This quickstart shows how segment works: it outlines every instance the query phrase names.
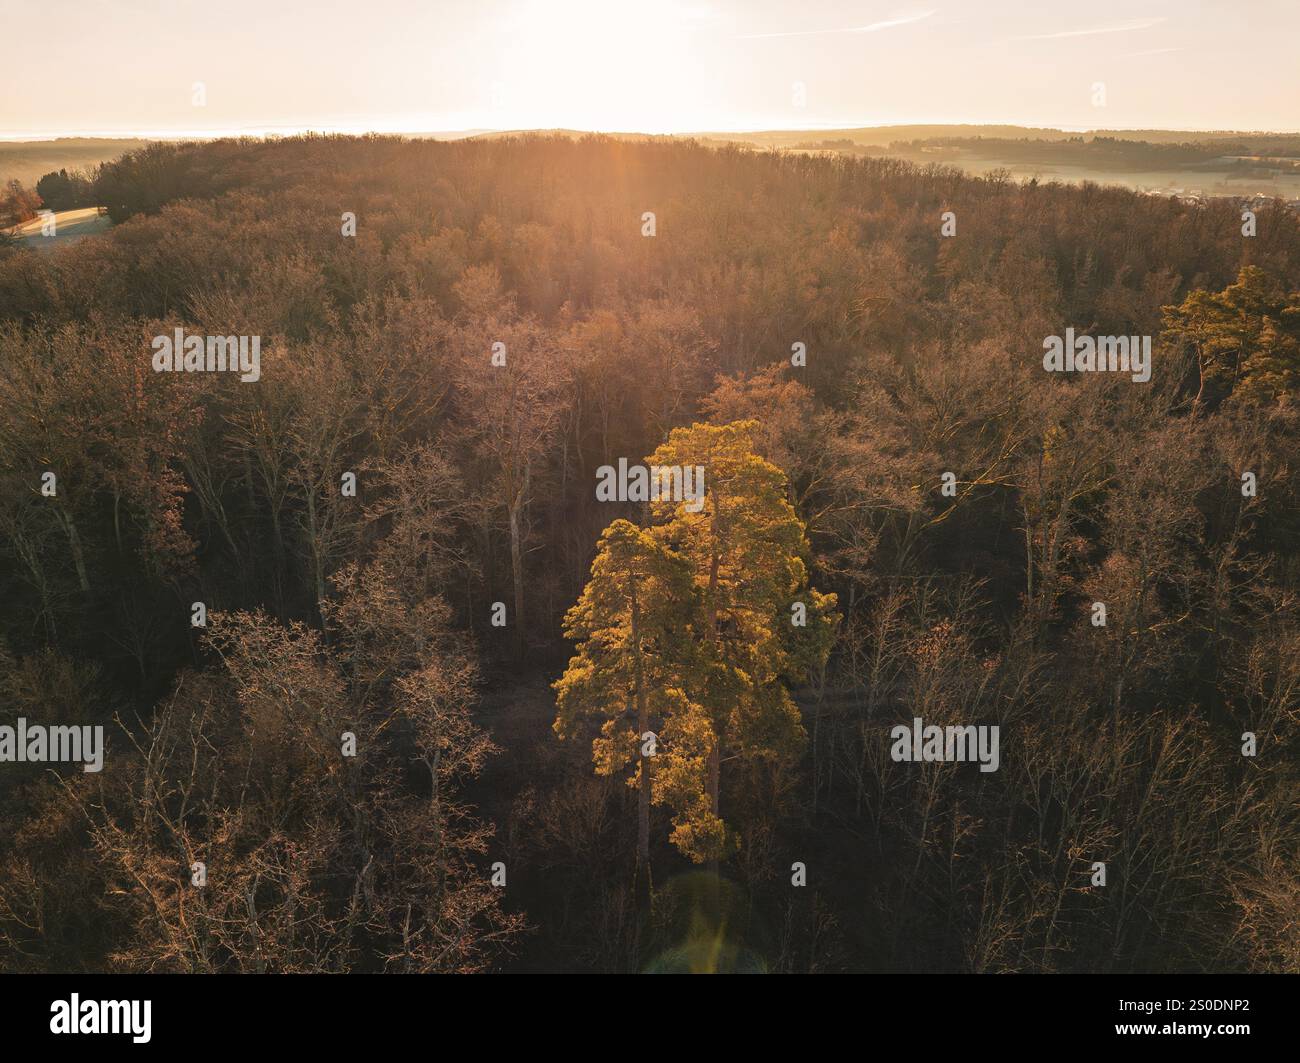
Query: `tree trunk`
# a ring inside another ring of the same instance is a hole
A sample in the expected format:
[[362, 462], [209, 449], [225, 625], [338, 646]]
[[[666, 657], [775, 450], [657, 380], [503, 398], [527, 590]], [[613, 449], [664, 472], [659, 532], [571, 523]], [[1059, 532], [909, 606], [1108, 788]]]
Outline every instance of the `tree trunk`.
[[1198, 391], [1194, 399], [1192, 407], [1191, 415], [1193, 419], [1197, 417], [1200, 411], [1205, 390], [1206, 384], [1206, 361], [1198, 350], [1197, 354], [1198, 376]]
[[308, 483], [305, 494], [307, 512], [310, 558], [317, 616], [323, 640], [327, 645], [330, 641], [330, 634], [325, 622], [323, 605], [326, 593], [324, 573], [323, 540], [324, 532], [323, 519], [318, 519], [317, 497], [313, 486]]
[[711, 808], [715, 816], [720, 816], [720, 743], [716, 735], [708, 757], [708, 777], [707, 782]]
[[649, 842], [649, 824], [653, 758], [644, 753], [645, 736], [649, 729], [649, 717], [642, 656], [639, 603], [634, 582], [631, 588], [631, 614], [635, 694], [638, 724], [637, 739], [640, 750], [640, 779], [638, 803], [637, 890], [641, 894], [643, 881], [648, 885], [650, 877]]
[[517, 491], [512, 495], [509, 505], [510, 542], [515, 614], [513, 619], [515, 634], [515, 648], [517, 660], [522, 660], [524, 655], [524, 600], [522, 558], [522, 530], [521, 525], [522, 511], [526, 503], [530, 478], [530, 463], [524, 462], [522, 481]]
[[57, 509], [58, 515], [66, 530], [75, 567], [82, 592], [89, 593], [91, 588], [88, 579], [84, 556], [79, 536], [71, 517]]
[[519, 519], [519, 500], [517, 495], [510, 507], [509, 516], [512, 573], [513, 579], [515, 648], [516, 658], [523, 659], [523, 632], [524, 610], [522, 567]]
[[[708, 630], [707, 636], [712, 656], [717, 658], [717, 590], [719, 578], [721, 556], [718, 544], [719, 526], [718, 500], [715, 495], [713, 519], [713, 545], [709, 574], [707, 616]], [[716, 722], [719, 717], [715, 715], [714, 736], [707, 763], [707, 783], [711, 810], [720, 820], [720, 754], [721, 736]], [[711, 870], [717, 873], [719, 862], [715, 857], [709, 864]]]

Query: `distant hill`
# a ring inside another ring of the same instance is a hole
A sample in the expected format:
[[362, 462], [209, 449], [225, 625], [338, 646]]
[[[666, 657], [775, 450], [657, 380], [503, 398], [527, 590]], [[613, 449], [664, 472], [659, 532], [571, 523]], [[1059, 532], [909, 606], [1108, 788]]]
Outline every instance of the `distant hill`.
[[1170, 130], [1107, 130], [1070, 131], [1048, 127], [1024, 127], [1008, 125], [899, 125], [893, 126], [808, 130], [777, 130], [750, 132], [704, 132], [695, 135], [701, 138], [718, 139], [773, 148], [792, 147], [802, 143], [846, 140], [863, 147], [886, 147], [894, 144], [954, 140], [1053, 141], [1102, 139], [1141, 142], [1160, 145], [1213, 144], [1218, 147], [1231, 144], [1260, 148], [1267, 146], [1290, 145], [1300, 148], [1300, 133]]
[[[944, 124], [918, 124], [824, 129], [794, 129], [751, 131], [701, 131], [679, 134], [657, 134], [611, 131], [604, 134], [621, 140], [686, 139], [751, 146], [764, 149], [805, 148], [810, 144], [849, 144], [862, 148], [887, 148], [891, 146], [985, 141], [1008, 142], [1090, 142], [1096, 140], [1132, 142], [1163, 146], [1199, 145], [1215, 154], [1300, 155], [1300, 133], [1178, 130], [1067, 130], [1051, 127], [1025, 127], [1012, 125]], [[473, 131], [466, 136], [487, 139], [529, 135], [579, 138], [590, 133], [566, 128], [529, 130], [499, 130]]]
[[776, 130], [745, 132], [701, 132], [698, 137], [754, 144], [771, 148], [788, 147], [810, 140], [848, 140], [864, 146], [886, 146], [893, 142], [944, 137], [975, 137], [1022, 138], [1053, 140], [1075, 135], [1055, 128], [996, 125], [895, 125], [889, 126], [804, 130]]
[[44, 174], [66, 168], [70, 171], [95, 167], [105, 161], [116, 158], [147, 143], [145, 139], [89, 138], [59, 138], [54, 140], [32, 141], [0, 141], [0, 184], [16, 178], [25, 185], [33, 185]]
[[[752, 150], [895, 157], [918, 165], [945, 164], [979, 176], [1001, 170], [1014, 179], [1119, 184], [1141, 191], [1199, 199], [1205, 196], [1282, 198], [1294, 204], [1300, 203], [1300, 134], [1232, 131], [1124, 130], [1067, 131], [1055, 128], [1000, 125], [900, 125], [816, 130], [720, 131], [658, 136], [636, 133], [608, 133], [611, 138], [627, 141], [690, 139], [711, 146], [730, 145]], [[546, 130], [495, 131], [476, 135], [483, 139], [533, 135], [578, 138], [590, 134], [559, 128]]]

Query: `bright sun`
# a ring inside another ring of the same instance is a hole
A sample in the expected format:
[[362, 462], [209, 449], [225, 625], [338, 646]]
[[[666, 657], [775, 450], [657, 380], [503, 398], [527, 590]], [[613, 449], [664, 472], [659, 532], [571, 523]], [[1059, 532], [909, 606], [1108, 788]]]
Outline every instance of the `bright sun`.
[[716, 80], [706, 65], [694, 62], [695, 39], [709, 32], [715, 17], [708, 7], [653, 0], [614, 3], [604, 0], [523, 0], [502, 23], [502, 56], [490, 86], [491, 126], [523, 128], [564, 124], [579, 128], [664, 132], [699, 126], [701, 97], [716, 91]]

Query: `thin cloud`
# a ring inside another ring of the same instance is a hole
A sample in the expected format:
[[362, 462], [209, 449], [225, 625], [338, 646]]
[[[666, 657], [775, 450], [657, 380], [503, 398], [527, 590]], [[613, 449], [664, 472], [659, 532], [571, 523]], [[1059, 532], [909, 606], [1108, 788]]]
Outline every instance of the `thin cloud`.
[[1122, 23], [1079, 30], [1062, 31], [1054, 33], [1019, 36], [1009, 39], [1015, 41], [1038, 40], [1049, 40], [1125, 32], [1147, 29], [1168, 20], [1164, 17], [1151, 17], [1147, 18], [1132, 19]]
[[742, 35], [738, 39], [764, 39], [833, 34], [864, 34], [915, 23], [932, 17], [937, 12], [932, 10], [914, 14], [906, 15], [862, 26]]

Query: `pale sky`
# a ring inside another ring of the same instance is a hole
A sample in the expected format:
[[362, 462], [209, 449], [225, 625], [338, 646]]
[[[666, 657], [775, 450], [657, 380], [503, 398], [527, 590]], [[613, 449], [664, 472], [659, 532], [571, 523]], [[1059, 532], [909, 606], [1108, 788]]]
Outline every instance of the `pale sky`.
[[[1056, 127], [1300, 130], [1300, 0], [904, 0], [575, 0], [0, 0], [10, 32], [0, 64], [0, 136], [175, 134], [321, 130], [436, 131], [557, 127], [632, 132], [823, 128], [906, 123], [1007, 123]], [[1104, 85], [1104, 106], [1095, 105], [1097, 83]], [[195, 106], [197, 81], [206, 102]]]

